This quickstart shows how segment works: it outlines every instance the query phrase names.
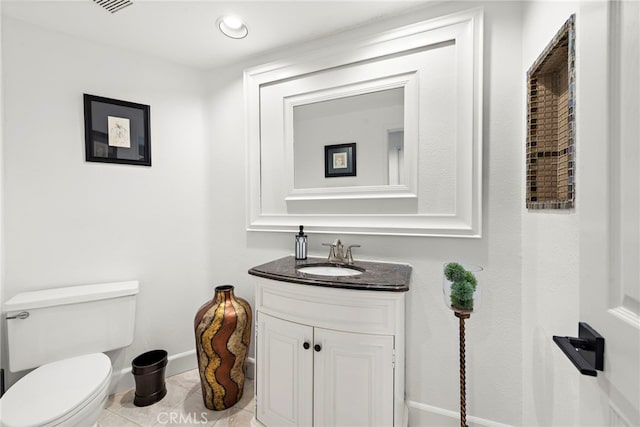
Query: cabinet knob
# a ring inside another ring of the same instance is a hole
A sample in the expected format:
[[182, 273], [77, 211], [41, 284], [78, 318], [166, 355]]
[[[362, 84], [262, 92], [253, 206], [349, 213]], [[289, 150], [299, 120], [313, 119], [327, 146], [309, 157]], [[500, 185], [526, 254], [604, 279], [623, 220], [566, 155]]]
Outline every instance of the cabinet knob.
[[304, 342], [303, 344], [303, 348], [306, 350], [310, 348], [310, 344], [308, 342]]
[[321, 351], [321, 346], [318, 344], [317, 343], [314, 347], [314, 350], [317, 352]]

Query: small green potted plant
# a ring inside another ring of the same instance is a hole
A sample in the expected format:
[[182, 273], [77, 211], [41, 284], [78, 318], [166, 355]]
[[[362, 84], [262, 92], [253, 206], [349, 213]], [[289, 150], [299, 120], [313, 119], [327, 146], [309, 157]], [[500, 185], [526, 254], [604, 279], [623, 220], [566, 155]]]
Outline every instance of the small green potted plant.
[[479, 291], [477, 288], [478, 282], [476, 276], [478, 272], [482, 271], [482, 267], [471, 265], [465, 265], [455, 262], [449, 262], [444, 265], [443, 292], [445, 299], [445, 304], [454, 311], [462, 311], [469, 312], [473, 311], [479, 297]]

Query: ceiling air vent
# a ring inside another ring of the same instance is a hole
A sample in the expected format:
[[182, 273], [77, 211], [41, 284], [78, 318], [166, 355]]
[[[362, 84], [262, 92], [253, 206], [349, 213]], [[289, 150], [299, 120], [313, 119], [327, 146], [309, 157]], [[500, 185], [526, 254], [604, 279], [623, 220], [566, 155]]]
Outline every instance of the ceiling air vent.
[[130, 0], [93, 0], [94, 2], [108, 11], [114, 13], [123, 9], [133, 4]]

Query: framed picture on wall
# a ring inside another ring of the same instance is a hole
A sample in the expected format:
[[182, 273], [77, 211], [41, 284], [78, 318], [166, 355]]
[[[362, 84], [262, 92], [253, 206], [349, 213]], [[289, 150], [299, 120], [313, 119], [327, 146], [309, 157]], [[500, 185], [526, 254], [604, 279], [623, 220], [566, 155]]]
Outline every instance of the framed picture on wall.
[[325, 178], [336, 177], [356, 176], [356, 143], [337, 144], [325, 146]]
[[93, 162], [115, 163], [147, 166], [151, 166], [150, 131], [150, 106], [131, 102], [84, 94], [85, 146], [86, 161]]

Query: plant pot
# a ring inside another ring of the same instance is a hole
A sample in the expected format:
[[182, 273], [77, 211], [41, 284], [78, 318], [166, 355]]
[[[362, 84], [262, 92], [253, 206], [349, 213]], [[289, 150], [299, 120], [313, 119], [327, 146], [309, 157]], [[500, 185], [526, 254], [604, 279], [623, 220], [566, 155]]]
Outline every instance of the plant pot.
[[162, 400], [167, 392], [165, 382], [165, 368], [167, 364], [167, 352], [164, 350], [153, 350], [142, 354], [133, 359], [132, 364], [132, 373], [134, 377], [136, 387], [135, 390], [134, 405], [140, 407], [148, 406]]
[[222, 410], [230, 408], [240, 400], [243, 394], [245, 378], [245, 369], [251, 334], [251, 323], [252, 315], [251, 308], [245, 300], [234, 295], [234, 287], [229, 285], [215, 287], [213, 299], [203, 305], [198, 311], [194, 320], [194, 327], [199, 370], [204, 404], [209, 410]]
[[[470, 264], [452, 263], [445, 263], [443, 267], [443, 296], [445, 304], [450, 309], [459, 313], [470, 313], [477, 309], [481, 301], [480, 274], [484, 269], [480, 266]], [[455, 273], [447, 273], [447, 265], [456, 264], [463, 269], [456, 272], [461, 275], [463, 270], [467, 276], [462, 276], [458, 277]]]

